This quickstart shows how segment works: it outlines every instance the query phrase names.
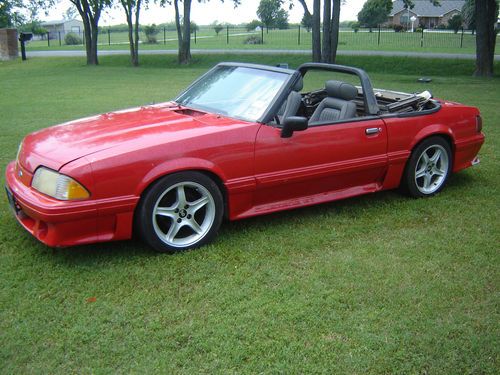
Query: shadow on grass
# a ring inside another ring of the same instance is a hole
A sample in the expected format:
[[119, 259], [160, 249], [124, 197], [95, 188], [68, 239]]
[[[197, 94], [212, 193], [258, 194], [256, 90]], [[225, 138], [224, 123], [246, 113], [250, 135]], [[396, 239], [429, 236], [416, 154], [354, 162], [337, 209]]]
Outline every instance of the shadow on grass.
[[[177, 253], [173, 255], [157, 253], [138, 238], [126, 241], [108, 242], [64, 248], [52, 249], [39, 244], [45, 257], [49, 258], [54, 262], [79, 267], [105, 267], [111, 264], [124, 264], [153, 259], [157, 257], [176, 258], [176, 263], [180, 257], [187, 261], [203, 261], [205, 251], [225, 253], [232, 250], [230, 244], [240, 240], [244, 243], [251, 243], [259, 236], [276, 235], [278, 239], [282, 235], [293, 229], [292, 223], [304, 223], [314, 229], [313, 223], [318, 220], [326, 220], [330, 217], [334, 216], [338, 218], [342, 224], [348, 225], [354, 219], [369, 215], [376, 221], [378, 215], [387, 215], [387, 211], [399, 212], [412, 209], [413, 203], [420, 201], [407, 196], [402, 191], [395, 189], [312, 206], [273, 213], [236, 221], [224, 221], [214, 243], [196, 250]], [[445, 200], [456, 199], [451, 197], [466, 187], [473, 187], [481, 178], [469, 173], [459, 173], [451, 177], [445, 190], [440, 194]], [[436, 198], [422, 199], [424, 205], [437, 205]], [[453, 194], [446, 196], [448, 191]]]

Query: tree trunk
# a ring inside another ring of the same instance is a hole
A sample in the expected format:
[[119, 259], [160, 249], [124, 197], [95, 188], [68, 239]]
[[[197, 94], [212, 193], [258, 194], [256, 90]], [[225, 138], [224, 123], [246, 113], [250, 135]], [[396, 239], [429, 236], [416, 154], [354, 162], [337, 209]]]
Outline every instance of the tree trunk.
[[92, 30], [91, 49], [90, 60], [89, 58], [86, 60], [90, 61], [90, 65], [98, 65], [97, 45], [98, 41], [98, 25], [95, 21], [91, 23]]
[[331, 18], [332, 14], [331, 11], [332, 0], [324, 0], [323, 17], [322, 52], [322, 62], [327, 63], [331, 63]]
[[129, 44], [130, 54], [131, 64], [134, 65], [135, 59], [135, 50], [133, 34], [132, 12], [132, 11], [131, 7], [125, 7], [124, 5], [124, 9], [126, 14], [126, 18], [128, 29], [128, 34]]
[[77, 9], [82, 19], [84, 26], [85, 44], [87, 61], [87, 65], [98, 65], [97, 49], [98, 29], [98, 23], [103, 4], [98, 4], [92, 9], [88, 1], [71, 1]]
[[321, 0], [314, 0], [313, 6], [313, 10], [312, 19], [313, 17], [312, 26], [312, 48], [313, 62], [321, 62], [321, 34], [320, 30], [321, 24], [320, 14], [321, 8]]
[[337, 50], [338, 46], [339, 34], [339, 23], [341, 0], [333, 0], [333, 10], [331, 22], [331, 62], [334, 63], [336, 62]]
[[138, 50], [139, 46], [139, 26], [140, 28], [139, 19], [141, 3], [141, 0], [137, 0], [135, 12], [135, 23], [134, 38], [135, 36], [134, 45], [135, 53], [134, 58], [132, 62], [133, 66], [139, 66], [139, 54]]
[[184, 0], [184, 9], [182, 31], [183, 37], [182, 42], [179, 49], [178, 59], [180, 64], [189, 64], [191, 60], [190, 43], [191, 39], [190, 32], [190, 20], [191, 0]]
[[90, 21], [86, 12], [82, 7], [83, 6], [77, 6], [77, 9], [82, 19], [84, 26], [84, 36], [86, 55], [87, 61], [87, 65], [91, 65], [91, 58], [90, 60], [91, 52], [91, 41], [92, 39], [91, 34], [91, 30]]
[[182, 44], [182, 40], [183, 40], [181, 27], [180, 22], [180, 17], [178, 4], [178, 0], [174, 0], [175, 18], [176, 27], [178, 39], [178, 50], [179, 52]]
[[92, 65], [92, 61], [90, 57], [91, 55], [92, 48], [91, 47], [91, 40], [92, 42], [90, 22], [86, 19], [85, 18], [84, 24], [85, 44], [87, 63], [87, 65]]
[[498, 9], [496, 0], [484, 0], [482, 1], [475, 1], [475, 8], [476, 20], [483, 20], [480, 22], [476, 22], [476, 66], [474, 76], [492, 77], [494, 69], [493, 67], [496, 36], [496, 32], [494, 27], [498, 14]]

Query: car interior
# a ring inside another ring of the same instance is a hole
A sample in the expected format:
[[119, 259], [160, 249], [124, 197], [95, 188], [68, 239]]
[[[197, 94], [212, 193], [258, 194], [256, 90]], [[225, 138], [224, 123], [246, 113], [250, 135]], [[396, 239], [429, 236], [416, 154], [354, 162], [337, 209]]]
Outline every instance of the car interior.
[[[294, 86], [286, 99], [282, 104], [273, 120], [273, 124], [278, 125], [282, 124], [284, 119], [291, 116], [299, 116], [308, 118], [308, 126], [312, 126], [366, 116], [365, 105], [362, 87], [341, 80], [333, 79], [324, 81], [324, 88], [303, 92], [304, 81], [302, 77]], [[380, 115], [398, 113], [418, 112], [437, 108], [440, 104], [432, 98], [432, 94], [428, 91], [412, 94], [380, 89], [373, 89], [380, 111]]]

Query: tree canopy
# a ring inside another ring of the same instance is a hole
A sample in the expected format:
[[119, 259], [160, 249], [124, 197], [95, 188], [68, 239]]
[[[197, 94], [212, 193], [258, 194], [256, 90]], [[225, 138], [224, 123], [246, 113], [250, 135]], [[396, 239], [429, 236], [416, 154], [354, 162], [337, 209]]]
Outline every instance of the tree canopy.
[[27, 21], [31, 22], [35, 21], [39, 12], [44, 11], [54, 5], [55, 0], [0, 0], [0, 28], [13, 27], [17, 27], [27, 22]]
[[371, 28], [376, 27], [383, 22], [387, 21], [388, 16], [392, 9], [393, 5], [391, 0], [368, 0], [363, 6], [361, 10], [358, 14], [358, 20], [361, 25]]
[[288, 12], [280, 7], [284, 4], [284, 0], [261, 0], [258, 7], [257, 11], [257, 15], [267, 29], [274, 27], [280, 28], [284, 28], [288, 27]]

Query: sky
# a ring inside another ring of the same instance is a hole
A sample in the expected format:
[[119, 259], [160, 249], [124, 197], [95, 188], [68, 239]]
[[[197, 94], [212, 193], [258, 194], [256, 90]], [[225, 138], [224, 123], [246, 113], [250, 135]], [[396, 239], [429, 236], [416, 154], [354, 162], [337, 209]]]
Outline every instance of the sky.
[[[260, 0], [241, 0], [241, 5], [235, 9], [231, 0], [225, 0], [223, 4], [218, 0], [211, 0], [210, 2], [200, 3], [193, 1], [191, 15], [191, 19], [198, 24], [203, 25], [210, 24], [215, 21], [232, 23], [233, 24], [246, 23], [257, 18], [256, 11]], [[141, 24], [158, 24], [166, 22], [170, 22], [174, 20], [174, 11], [173, 6], [167, 6], [162, 8], [154, 4], [149, 6], [149, 9], [143, 10], [141, 14]], [[357, 14], [361, 9], [366, 0], [346, 0], [344, 5], [341, 6], [340, 20], [357, 20]], [[108, 9], [101, 18], [100, 26], [104, 26], [125, 23], [124, 10], [116, 5], [113, 9]], [[44, 21], [57, 20], [62, 19], [65, 12], [71, 5], [70, 0], [61, 0], [59, 4], [51, 9], [47, 15], [40, 13], [40, 19]], [[294, 23], [299, 23], [303, 15], [303, 9], [298, 1], [294, 1], [294, 5], [293, 9], [289, 10], [289, 22]], [[306, 0], [311, 11], [312, 11], [312, 0]]]

